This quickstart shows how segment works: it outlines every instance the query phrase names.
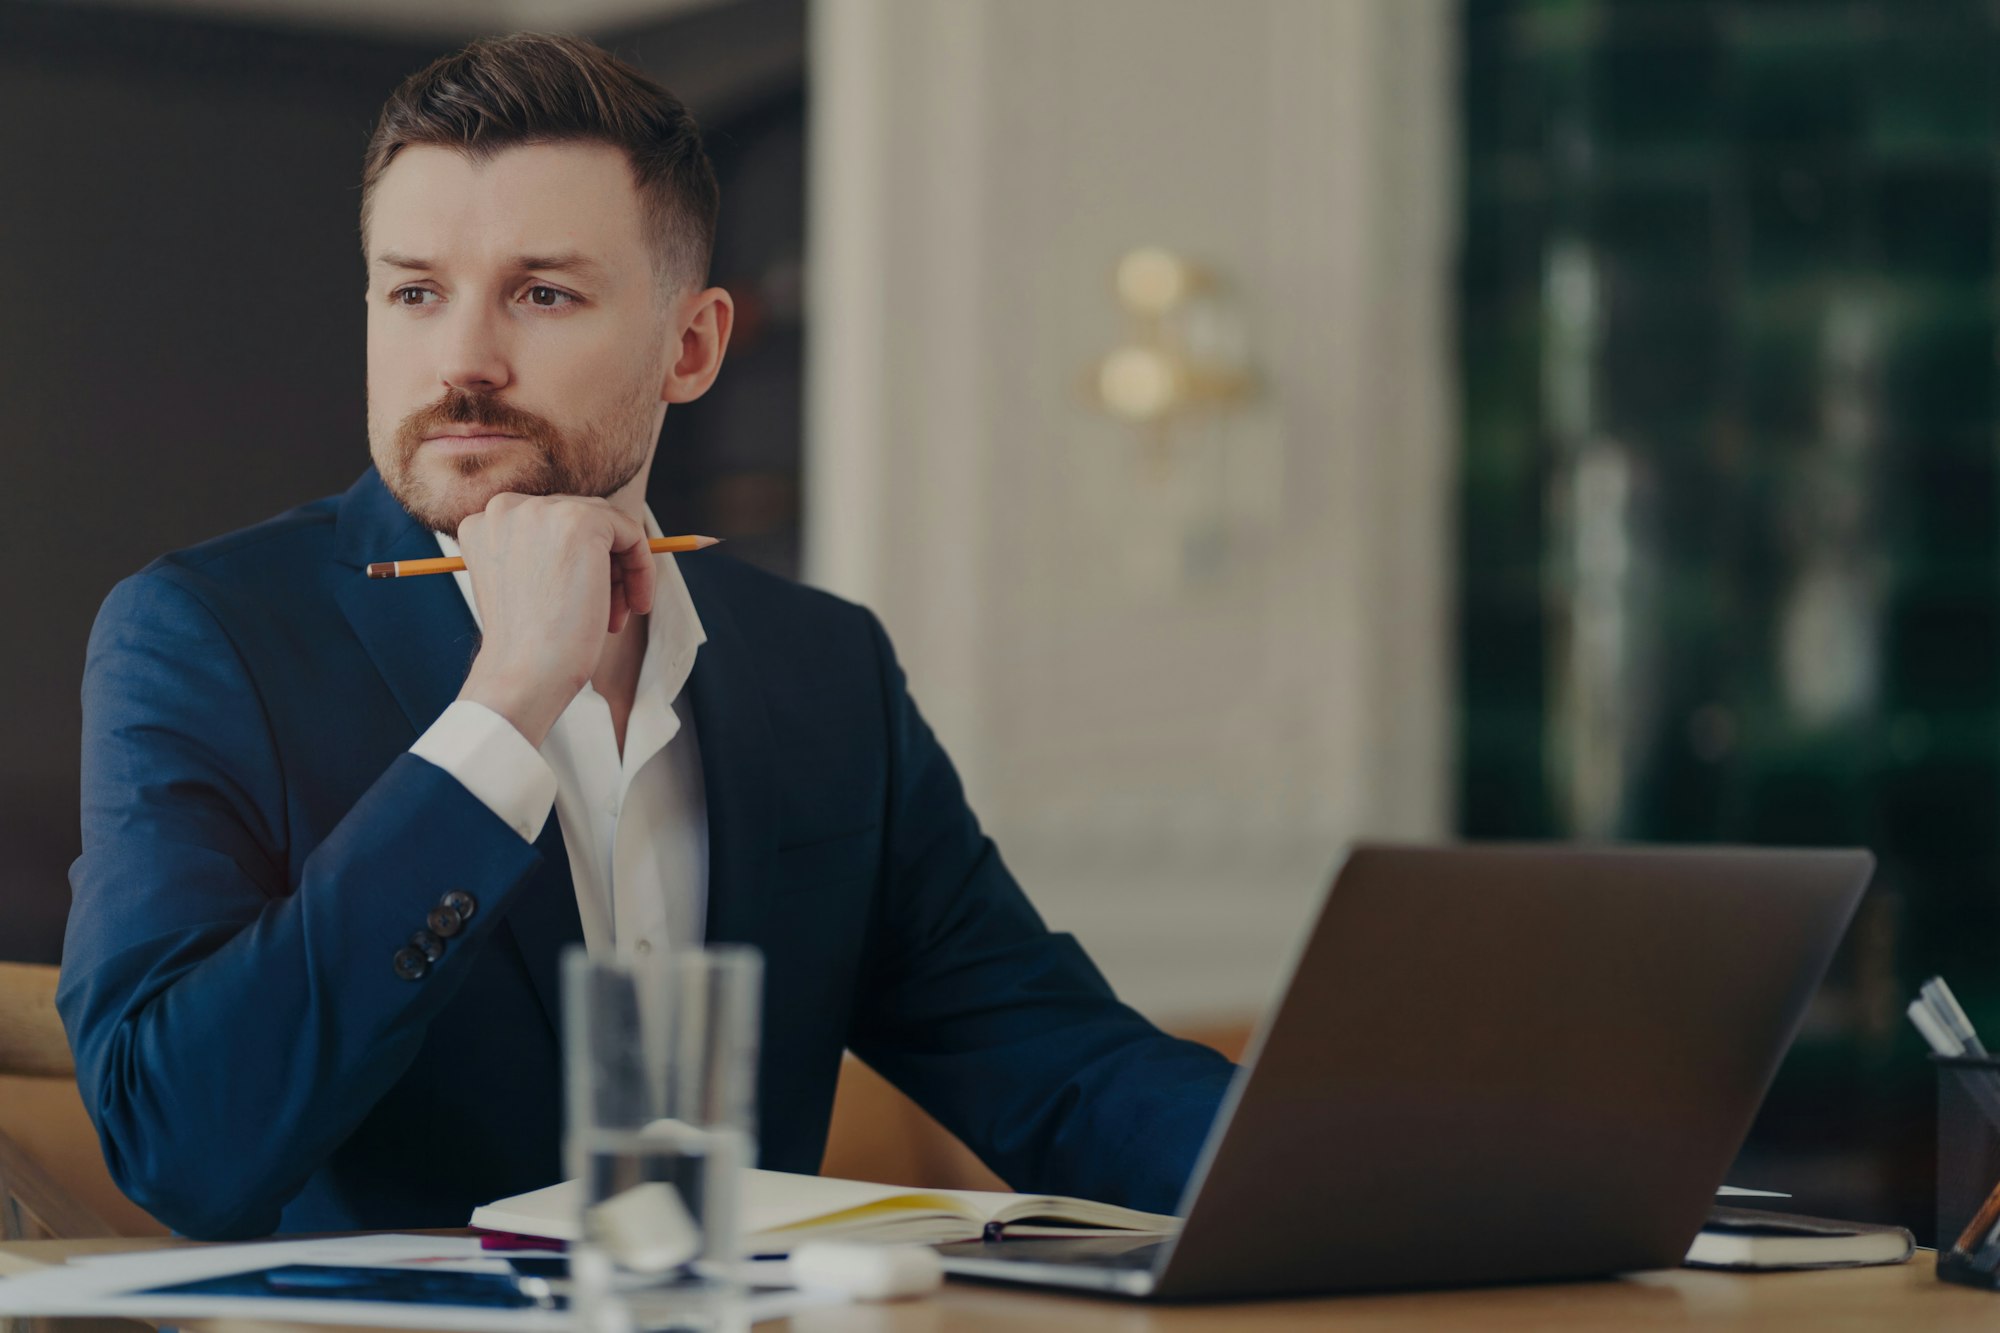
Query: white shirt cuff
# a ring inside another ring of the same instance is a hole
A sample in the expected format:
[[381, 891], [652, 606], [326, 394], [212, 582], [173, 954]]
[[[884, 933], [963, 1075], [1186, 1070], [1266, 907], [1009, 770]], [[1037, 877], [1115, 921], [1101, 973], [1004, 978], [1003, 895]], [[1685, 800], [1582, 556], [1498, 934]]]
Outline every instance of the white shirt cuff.
[[451, 703], [411, 747], [409, 752], [443, 769], [528, 842], [535, 842], [552, 810], [557, 790], [556, 774], [539, 753], [507, 719], [483, 704], [462, 700]]

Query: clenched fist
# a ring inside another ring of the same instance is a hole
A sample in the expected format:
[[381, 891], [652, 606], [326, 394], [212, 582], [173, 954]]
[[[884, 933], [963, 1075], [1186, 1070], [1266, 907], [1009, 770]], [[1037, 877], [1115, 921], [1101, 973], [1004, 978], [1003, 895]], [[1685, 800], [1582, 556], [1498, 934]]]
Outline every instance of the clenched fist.
[[495, 709], [536, 747], [596, 669], [608, 635], [621, 632], [630, 617], [650, 612], [657, 573], [642, 525], [603, 499], [569, 496], [526, 496], [504, 492], [461, 522], [458, 537], [482, 621], [483, 641], [459, 697]]

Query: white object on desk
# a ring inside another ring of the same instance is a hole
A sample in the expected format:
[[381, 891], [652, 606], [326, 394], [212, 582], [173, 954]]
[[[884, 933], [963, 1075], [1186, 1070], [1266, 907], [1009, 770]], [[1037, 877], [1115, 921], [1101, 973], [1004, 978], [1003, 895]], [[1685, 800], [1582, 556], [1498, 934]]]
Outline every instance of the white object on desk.
[[791, 1281], [802, 1291], [844, 1295], [856, 1300], [881, 1301], [921, 1295], [937, 1289], [942, 1284], [943, 1272], [939, 1256], [932, 1249], [920, 1246], [819, 1241], [802, 1244], [793, 1251], [790, 1260]]

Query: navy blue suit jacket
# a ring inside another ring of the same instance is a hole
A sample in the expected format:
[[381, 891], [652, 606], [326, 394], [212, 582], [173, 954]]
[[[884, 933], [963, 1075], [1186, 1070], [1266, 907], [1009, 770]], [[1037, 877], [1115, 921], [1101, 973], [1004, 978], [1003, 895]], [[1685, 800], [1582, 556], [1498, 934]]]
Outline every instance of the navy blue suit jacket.
[[[112, 1175], [135, 1201], [179, 1232], [218, 1239], [299, 1230], [462, 1225], [474, 1205], [560, 1178], [557, 952], [582, 934], [558, 820], [530, 846], [445, 772], [405, 751], [456, 695], [476, 648], [476, 629], [452, 579], [368, 581], [363, 564], [437, 553], [371, 470], [346, 492], [154, 563], [108, 596], [92, 634], [84, 684], [82, 832], [58, 1002]], [[709, 552], [680, 563], [707, 635], [688, 686], [703, 764], [710, 834], [709, 938], [755, 944], [766, 956], [765, 1030], [759, 1071], [760, 1164], [782, 1170], [818, 1169], [842, 1050], [851, 1048], [956, 1131], [1012, 1185], [1172, 1210], [1233, 1069], [1219, 1055], [1163, 1035], [1117, 1001], [1073, 938], [1047, 931], [976, 824], [948, 760], [913, 706], [882, 630], [867, 611]], [[473, 893], [480, 910], [424, 979], [401, 980], [390, 960], [447, 890]]]

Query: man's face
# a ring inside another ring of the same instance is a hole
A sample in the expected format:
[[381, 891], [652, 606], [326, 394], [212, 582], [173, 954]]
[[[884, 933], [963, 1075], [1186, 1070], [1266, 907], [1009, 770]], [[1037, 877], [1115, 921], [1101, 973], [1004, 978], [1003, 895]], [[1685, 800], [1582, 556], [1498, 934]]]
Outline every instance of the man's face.
[[608, 496], [634, 479], [649, 462], [665, 410], [661, 389], [678, 342], [655, 272], [638, 193], [623, 153], [611, 145], [572, 142], [511, 147], [480, 164], [453, 150], [425, 145], [401, 150], [376, 184], [368, 233], [367, 394], [371, 454], [390, 492], [428, 528], [455, 534], [460, 521], [501, 492]]

